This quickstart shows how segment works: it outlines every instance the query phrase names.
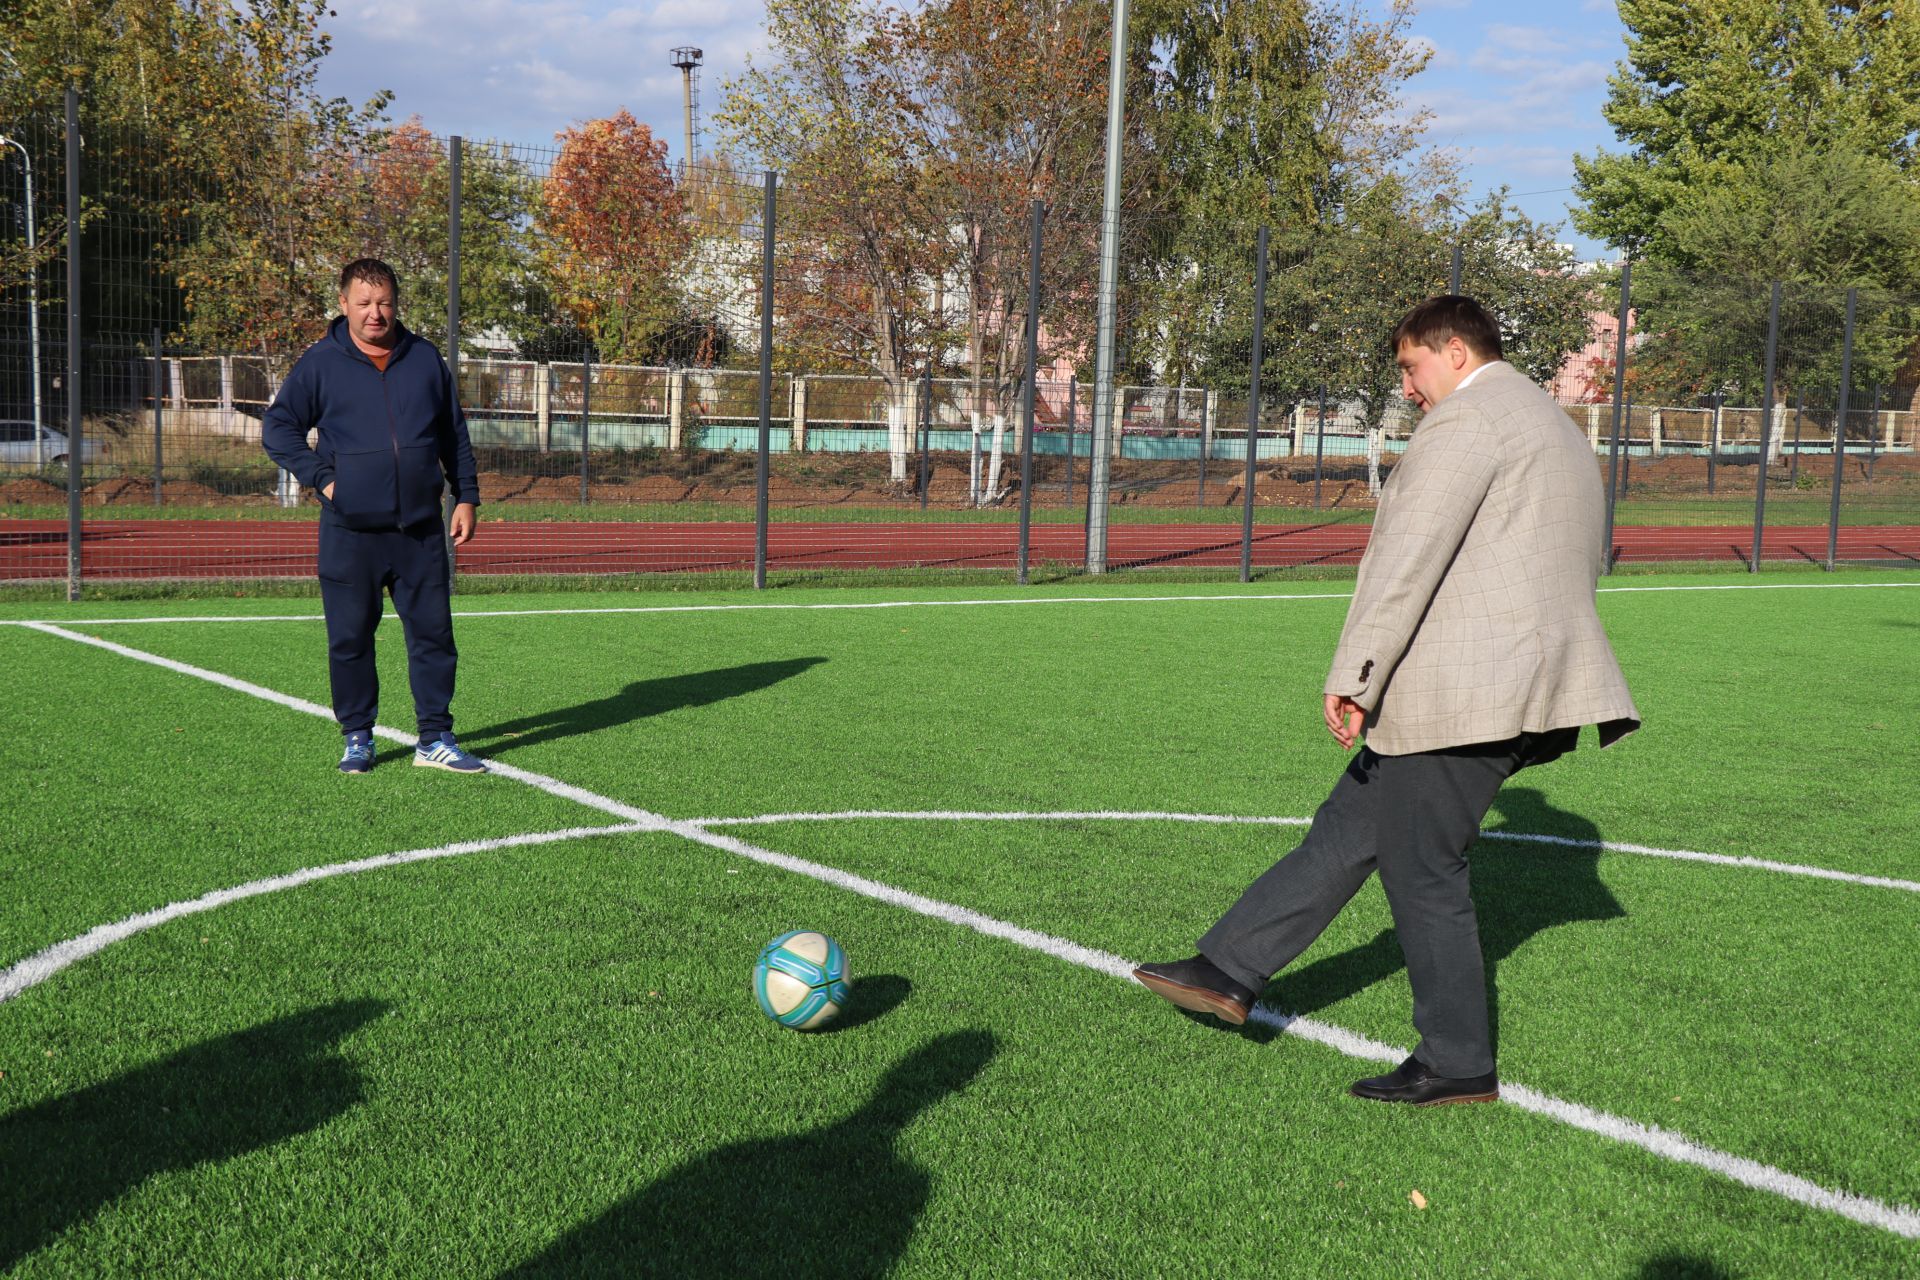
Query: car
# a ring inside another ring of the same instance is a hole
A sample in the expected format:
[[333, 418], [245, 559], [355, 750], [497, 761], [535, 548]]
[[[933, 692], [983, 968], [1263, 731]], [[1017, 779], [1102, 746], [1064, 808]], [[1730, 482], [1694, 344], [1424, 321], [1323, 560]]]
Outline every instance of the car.
[[[39, 428], [41, 446], [37, 455], [35, 445], [35, 422], [23, 419], [0, 419], [0, 465], [66, 464], [70, 450], [68, 437], [62, 433], [43, 426]], [[102, 460], [105, 450], [98, 439], [83, 438], [81, 462], [90, 464]]]

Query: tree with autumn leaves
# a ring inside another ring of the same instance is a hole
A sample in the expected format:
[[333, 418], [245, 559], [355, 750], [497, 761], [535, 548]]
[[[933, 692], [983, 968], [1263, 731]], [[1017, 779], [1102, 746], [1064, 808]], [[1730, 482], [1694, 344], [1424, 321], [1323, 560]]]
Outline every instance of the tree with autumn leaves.
[[593, 341], [601, 361], [639, 363], [673, 324], [681, 306], [674, 287], [690, 244], [683, 199], [666, 164], [666, 144], [623, 108], [612, 116], [570, 128], [559, 135], [560, 151], [541, 187], [537, 224], [543, 263], [554, 299]]
[[[12, 53], [0, 83], [0, 118], [56, 121], [41, 135], [57, 147], [60, 101], [69, 82], [80, 87], [88, 159], [82, 170], [83, 250], [92, 269], [91, 295], [101, 300], [81, 317], [93, 342], [109, 327], [143, 333], [155, 320], [165, 323], [171, 339], [219, 351], [255, 351], [276, 358], [316, 337], [331, 298], [331, 275], [350, 228], [342, 207], [361, 138], [383, 118], [385, 93], [358, 107], [317, 91], [317, 75], [328, 48], [325, 0], [208, 0], [188, 6], [172, 0], [25, 0], [8, 14]], [[55, 245], [62, 229], [54, 219], [42, 219], [43, 243]]]

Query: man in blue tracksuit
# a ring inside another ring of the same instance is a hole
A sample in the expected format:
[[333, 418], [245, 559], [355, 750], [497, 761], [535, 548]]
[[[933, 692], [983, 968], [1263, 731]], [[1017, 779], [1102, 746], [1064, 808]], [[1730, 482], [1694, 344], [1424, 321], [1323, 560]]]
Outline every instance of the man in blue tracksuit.
[[[362, 258], [347, 265], [340, 274], [340, 316], [295, 365], [263, 419], [263, 446], [274, 461], [321, 497], [318, 570], [327, 628], [332, 704], [346, 739], [340, 772], [366, 773], [374, 761], [371, 733], [379, 708], [374, 636], [383, 608], [383, 592], [390, 591], [404, 630], [419, 738], [413, 763], [463, 773], [484, 773], [484, 764], [456, 744], [450, 710], [456, 671], [446, 536], [459, 546], [473, 538], [478, 500], [475, 459], [450, 371], [434, 345], [406, 330], [397, 320], [397, 278], [384, 262]], [[451, 484], [456, 505], [445, 528], [440, 514], [443, 488]], [[316, 428], [318, 442], [310, 449], [306, 438]]]

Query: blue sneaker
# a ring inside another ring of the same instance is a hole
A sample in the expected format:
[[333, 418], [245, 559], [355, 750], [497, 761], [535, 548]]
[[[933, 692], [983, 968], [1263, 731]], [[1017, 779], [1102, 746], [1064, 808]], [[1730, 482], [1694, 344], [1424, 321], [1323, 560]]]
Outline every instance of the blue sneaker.
[[366, 774], [374, 764], [374, 750], [370, 731], [354, 731], [345, 734], [344, 753], [338, 765], [339, 771], [345, 774]]
[[485, 773], [487, 768], [483, 762], [458, 746], [451, 732], [446, 732], [433, 739], [422, 739], [416, 747], [413, 764], [422, 767], [433, 767], [464, 774]]

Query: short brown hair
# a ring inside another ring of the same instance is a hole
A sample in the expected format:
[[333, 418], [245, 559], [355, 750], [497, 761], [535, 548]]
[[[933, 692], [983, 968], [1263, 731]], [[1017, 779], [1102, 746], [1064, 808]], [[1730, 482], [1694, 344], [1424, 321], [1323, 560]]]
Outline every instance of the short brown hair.
[[386, 286], [398, 298], [399, 291], [397, 278], [392, 268], [382, 261], [374, 258], [361, 258], [348, 263], [341, 271], [338, 292], [343, 298], [354, 281], [361, 281], [369, 284]]
[[1458, 337], [1475, 356], [1486, 362], [1503, 359], [1499, 326], [1485, 309], [1467, 296], [1448, 294], [1429, 298], [1415, 306], [1392, 331], [1392, 346], [1396, 354], [1403, 345], [1412, 344], [1440, 352], [1451, 338]]

